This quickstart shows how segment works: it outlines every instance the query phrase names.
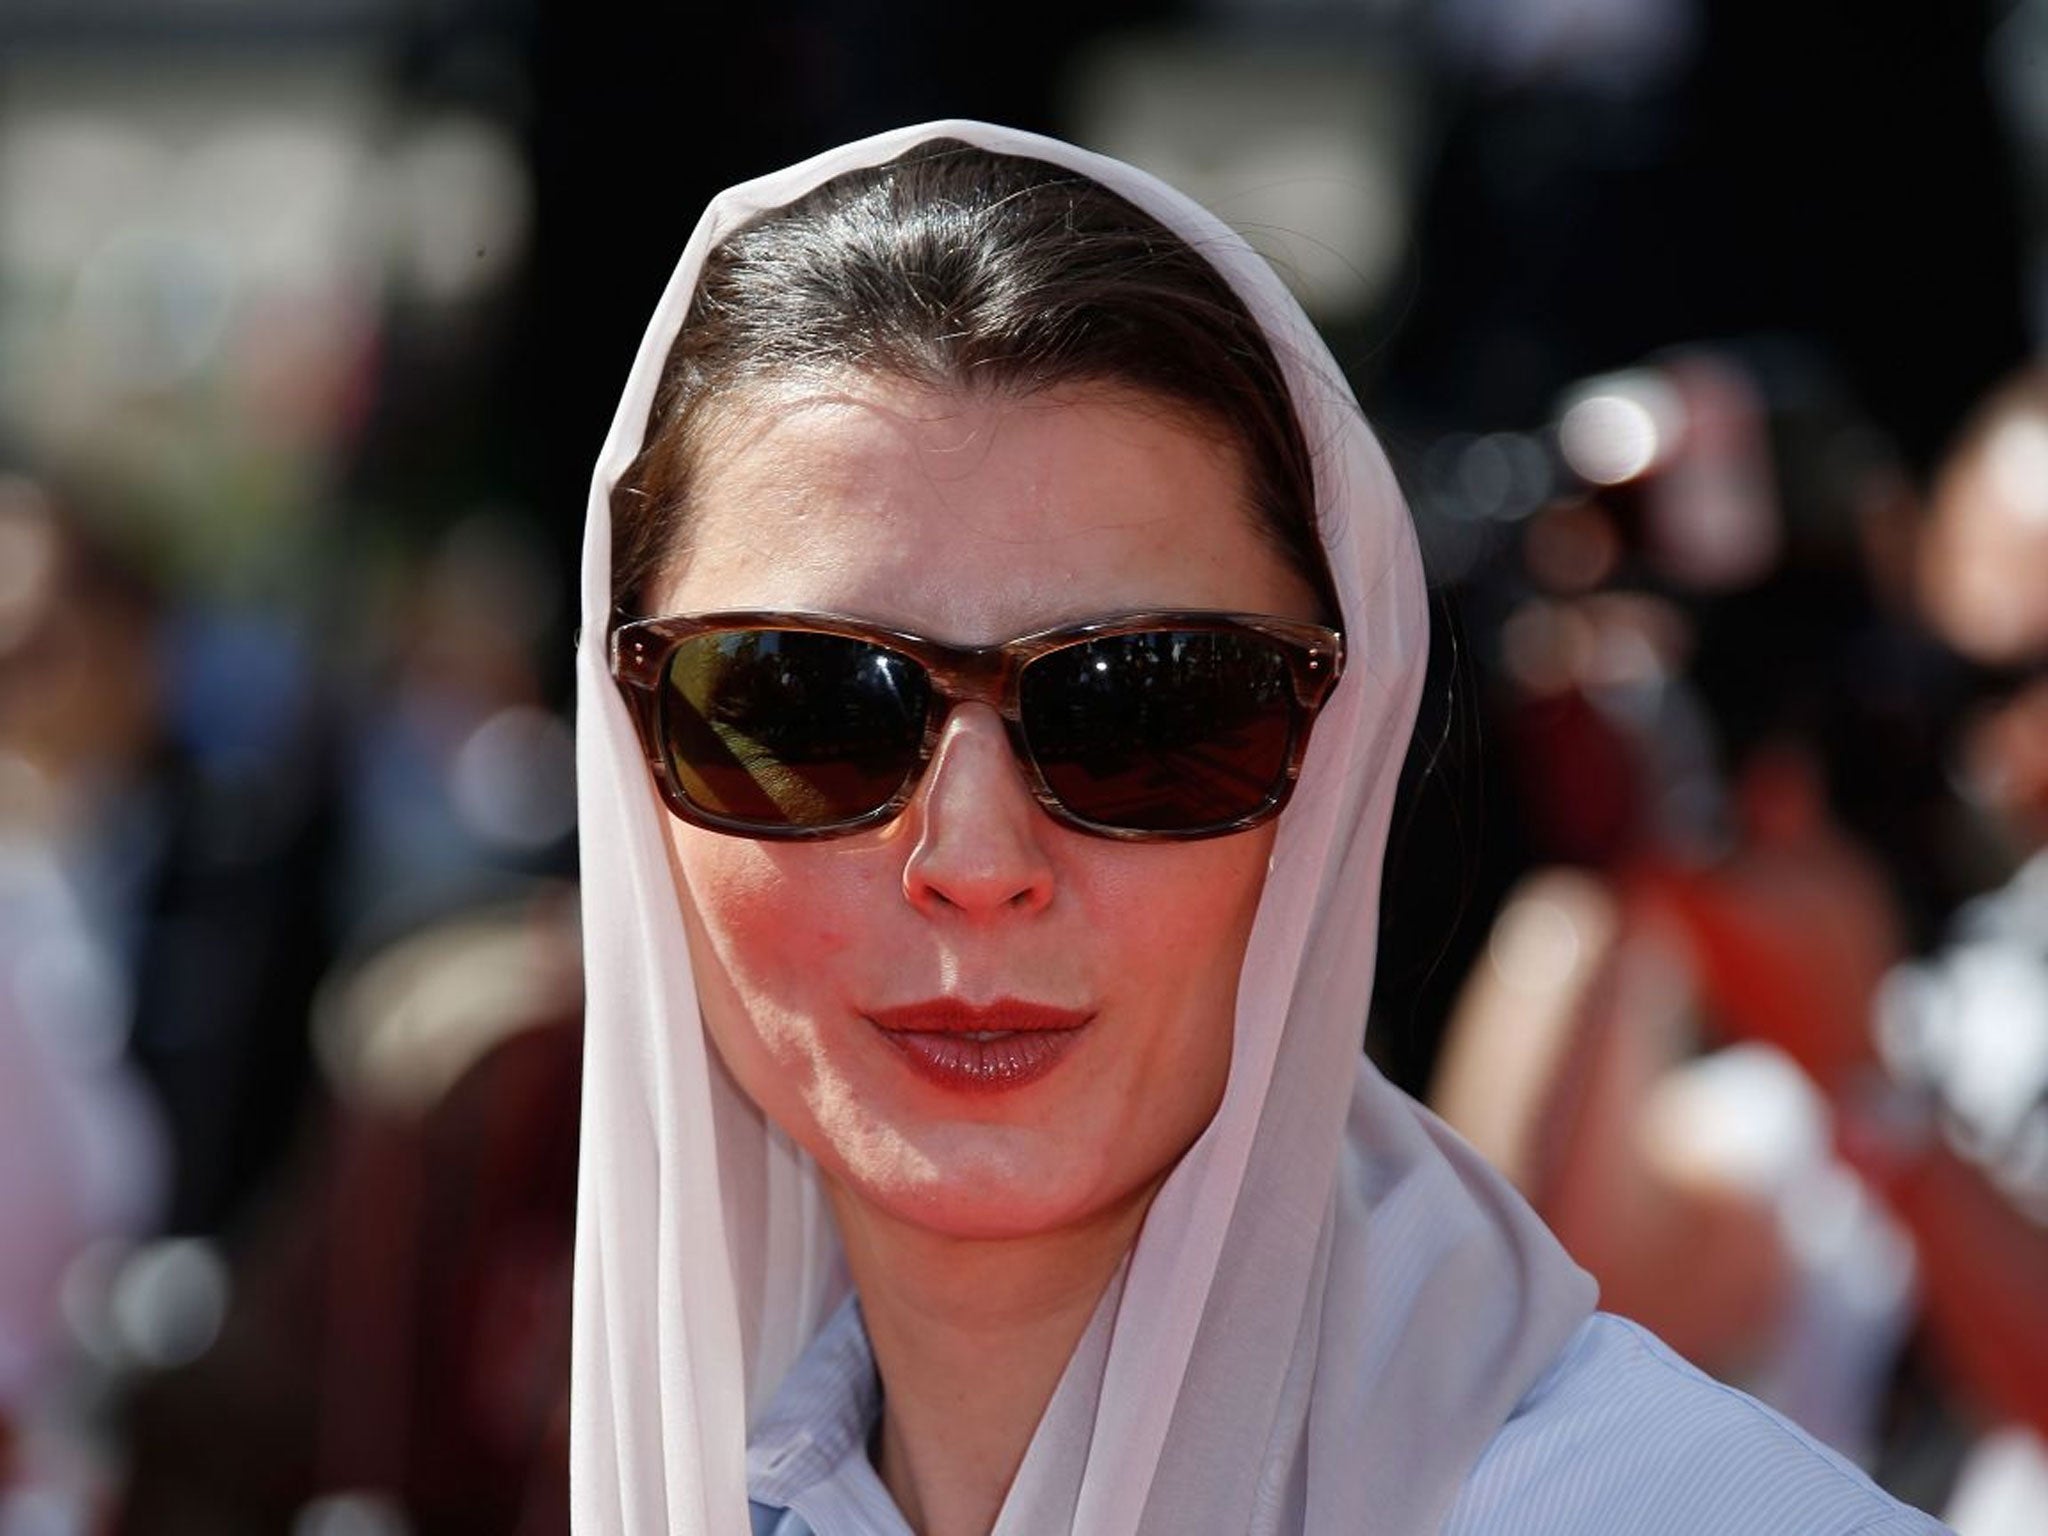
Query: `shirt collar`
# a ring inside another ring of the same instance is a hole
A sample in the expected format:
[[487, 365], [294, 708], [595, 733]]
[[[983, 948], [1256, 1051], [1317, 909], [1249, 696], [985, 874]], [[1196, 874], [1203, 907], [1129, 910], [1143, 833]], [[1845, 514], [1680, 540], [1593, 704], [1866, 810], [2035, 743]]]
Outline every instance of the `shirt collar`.
[[789, 1373], [749, 1442], [747, 1462], [748, 1493], [754, 1504], [794, 1510], [818, 1533], [858, 1532], [865, 1536], [910, 1536], [904, 1521], [868, 1459], [867, 1446], [881, 1408], [881, 1391], [870, 1346], [856, 1299], [849, 1296], [820, 1330]]

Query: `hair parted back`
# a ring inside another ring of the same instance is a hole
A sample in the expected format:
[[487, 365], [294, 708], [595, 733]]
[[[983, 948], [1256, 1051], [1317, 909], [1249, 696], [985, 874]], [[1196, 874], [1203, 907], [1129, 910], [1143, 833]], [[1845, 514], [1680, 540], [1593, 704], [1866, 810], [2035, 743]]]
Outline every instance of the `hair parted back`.
[[1069, 169], [936, 139], [892, 161], [841, 175], [733, 232], [708, 255], [688, 313], [666, 361], [642, 450], [612, 491], [614, 607], [620, 614], [643, 614], [646, 588], [686, 552], [693, 478], [715, 410], [755, 385], [847, 372], [886, 376], [935, 390], [1026, 396], [1062, 386], [1097, 384], [1134, 388], [1181, 407], [1235, 439], [1248, 473], [1252, 518], [1336, 620], [1338, 612], [1316, 529], [1313, 465], [1278, 360], [1258, 324], [1219, 272], [1188, 243], [1122, 197]]

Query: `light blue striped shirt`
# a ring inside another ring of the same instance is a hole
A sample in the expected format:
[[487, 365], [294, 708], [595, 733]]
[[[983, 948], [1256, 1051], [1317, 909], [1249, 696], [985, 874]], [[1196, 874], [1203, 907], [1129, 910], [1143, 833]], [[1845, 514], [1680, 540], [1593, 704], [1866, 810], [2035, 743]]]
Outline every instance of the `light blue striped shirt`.
[[[1927, 1536], [1946, 1527], [1884, 1495], [1855, 1467], [1758, 1402], [1703, 1375], [1638, 1326], [1609, 1314], [1594, 1314], [1516, 1408], [1472, 1471], [1443, 1528], [1443, 1536], [1615, 1536], [1620, 1533], [1688, 1536]], [[868, 1459], [867, 1446], [881, 1403], [873, 1359], [856, 1305], [850, 1299], [821, 1331], [791, 1373], [749, 1447], [748, 1472], [753, 1536], [912, 1536]]]

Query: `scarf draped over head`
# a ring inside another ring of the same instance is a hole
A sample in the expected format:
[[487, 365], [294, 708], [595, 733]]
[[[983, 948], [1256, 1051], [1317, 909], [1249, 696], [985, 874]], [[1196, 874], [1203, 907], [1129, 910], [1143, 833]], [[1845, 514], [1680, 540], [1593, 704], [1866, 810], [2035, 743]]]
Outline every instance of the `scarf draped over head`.
[[1404, 502], [1377, 442], [1312, 325], [1264, 261], [1211, 214], [1142, 171], [1058, 142], [973, 122], [947, 121], [868, 138], [723, 193], [704, 214], [648, 327], [591, 485], [583, 565], [578, 730], [587, 1010], [572, 1392], [572, 1507], [577, 1536], [724, 1536], [747, 1529], [747, 1429], [847, 1286], [815, 1168], [734, 1086], [712, 1056], [701, 1026], [657, 800], [629, 716], [605, 665], [613, 564], [608, 494], [641, 448], [660, 375], [709, 250], [738, 226], [844, 172], [881, 163], [936, 137], [1041, 160], [1099, 181], [1186, 239], [1230, 281], [1278, 354], [1315, 462], [1319, 529], [1341, 604], [1350, 661], [1316, 729], [1299, 789], [1283, 818], [1242, 974], [1230, 1077], [1220, 1112], [1162, 1186], [1123, 1274], [1072, 1359], [1011, 1487], [997, 1536], [1433, 1532], [1495, 1430], [1589, 1312], [1592, 1286], [1501, 1178], [1365, 1063], [1358, 1047], [1373, 976], [1382, 855], [1395, 789], [1423, 678], [1428, 623], [1420, 562]]

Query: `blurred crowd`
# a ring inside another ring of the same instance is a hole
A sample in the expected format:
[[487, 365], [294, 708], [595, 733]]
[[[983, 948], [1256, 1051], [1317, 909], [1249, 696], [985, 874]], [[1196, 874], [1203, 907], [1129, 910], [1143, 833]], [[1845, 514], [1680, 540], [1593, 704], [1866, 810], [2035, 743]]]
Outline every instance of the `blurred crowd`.
[[1147, 165], [1212, 201], [1294, 280], [1355, 380], [1408, 488], [1436, 585], [1437, 644], [1391, 863], [1369, 1050], [1507, 1171], [1624, 1311], [1975, 1536], [2048, 1530], [2048, 269], [2048, 0], [1906, 8], [1727, 0], [1229, 0], [1040, 8], [1000, 59], [939, 0], [780, 6], [658, 19], [500, 0], [437, 5], [0, 0], [0, 1536], [561, 1532], [579, 1019], [568, 600], [588, 472], [639, 323], [706, 192], [861, 130], [953, 113], [1039, 126]]

